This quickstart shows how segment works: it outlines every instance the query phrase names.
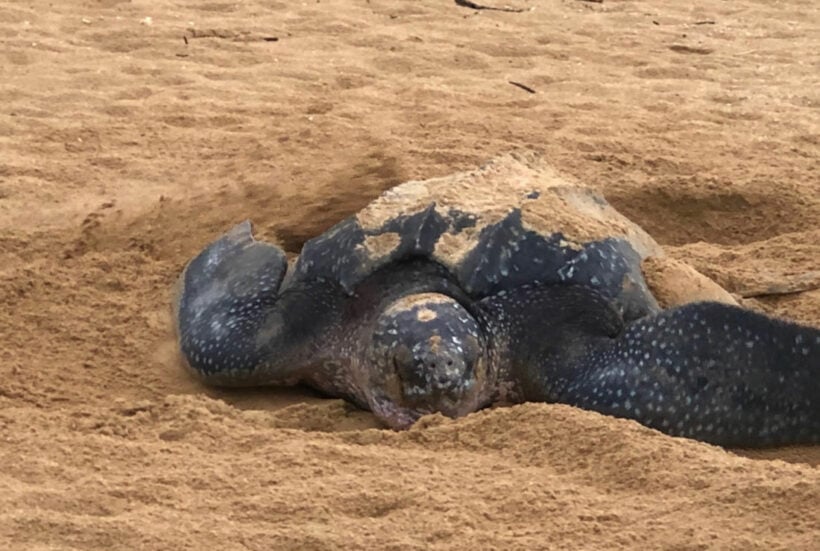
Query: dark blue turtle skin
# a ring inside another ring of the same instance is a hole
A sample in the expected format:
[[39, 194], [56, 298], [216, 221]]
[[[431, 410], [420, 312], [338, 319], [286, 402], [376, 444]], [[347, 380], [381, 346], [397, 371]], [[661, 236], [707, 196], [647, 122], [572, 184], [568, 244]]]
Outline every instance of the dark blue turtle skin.
[[[508, 347], [508, 360], [502, 363], [511, 371], [519, 400], [564, 403], [618, 417], [630, 419], [665, 433], [733, 447], [757, 447], [820, 442], [820, 330], [782, 321], [730, 305], [714, 302], [689, 303], [626, 324], [607, 298], [582, 286], [525, 286], [485, 299], [480, 304], [490, 331], [496, 338], [516, 345]], [[544, 322], [543, 311], [550, 313]]]
[[[687, 437], [724, 446], [754, 447], [820, 442], [820, 331], [719, 303], [694, 303], [661, 312], [643, 277], [639, 255], [626, 238], [614, 236], [579, 244], [559, 233], [543, 235], [525, 227], [519, 209], [511, 209], [506, 217], [480, 227], [476, 215], [430, 204], [425, 210], [393, 217], [379, 227], [364, 227], [354, 215], [305, 244], [296, 263], [289, 268], [282, 250], [253, 239], [248, 221], [235, 227], [189, 262], [180, 278], [173, 305], [181, 352], [186, 364], [208, 384], [231, 386], [306, 383], [332, 396], [342, 397], [372, 411], [389, 426], [403, 430], [428, 412], [460, 417], [499, 400], [558, 402], [633, 420], [670, 435]], [[447, 263], [436, 250], [441, 238], [472, 231], [468, 254]], [[376, 254], [368, 246], [368, 238], [393, 235], [392, 246]]]

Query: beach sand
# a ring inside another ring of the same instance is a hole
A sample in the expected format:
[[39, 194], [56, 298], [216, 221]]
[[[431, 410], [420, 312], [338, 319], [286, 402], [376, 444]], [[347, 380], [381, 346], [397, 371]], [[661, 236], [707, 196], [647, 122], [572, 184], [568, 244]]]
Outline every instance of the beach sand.
[[290, 252], [396, 184], [468, 170], [514, 148], [538, 149], [556, 168], [600, 190], [614, 206], [649, 232], [670, 254], [716, 280], [748, 308], [820, 326], [820, 10], [809, 1], [486, 1], [523, 12], [468, 9], [448, 0], [196, 1], [192, 0], [20, 2], [0, 1], [0, 546], [6, 549], [597, 549], [820, 549], [820, 447], [755, 451], [729, 450], [659, 434], [640, 425], [558, 405], [530, 404], [486, 410], [456, 421], [429, 416], [405, 434], [382, 430], [370, 414], [302, 388], [219, 391], [199, 386], [179, 366], [169, 318], [170, 288], [187, 259], [231, 225], [250, 217], [259, 237], [277, 242]]

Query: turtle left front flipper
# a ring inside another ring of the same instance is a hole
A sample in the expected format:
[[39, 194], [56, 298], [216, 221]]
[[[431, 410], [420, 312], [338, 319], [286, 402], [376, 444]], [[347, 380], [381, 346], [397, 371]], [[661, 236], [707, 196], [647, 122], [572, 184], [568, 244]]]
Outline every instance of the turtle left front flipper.
[[501, 355], [521, 400], [564, 403], [613, 416], [632, 419], [668, 434], [687, 437], [724, 446], [755, 447], [818, 442], [820, 438], [820, 330], [775, 319], [740, 308], [718, 303], [693, 303], [642, 318], [625, 327], [612, 306], [596, 292], [579, 286], [522, 287], [481, 301], [489, 319], [506, 320], [495, 329], [497, 354]]

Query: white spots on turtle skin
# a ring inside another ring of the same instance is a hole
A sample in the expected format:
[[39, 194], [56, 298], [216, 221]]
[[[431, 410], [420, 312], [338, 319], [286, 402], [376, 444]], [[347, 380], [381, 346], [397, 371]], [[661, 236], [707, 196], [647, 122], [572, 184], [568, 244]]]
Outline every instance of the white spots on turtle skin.
[[[804, 334], [800, 333], [795, 336], [793, 341], [795, 345], [790, 348], [791, 352], [794, 354], [800, 354], [804, 356], [809, 356], [811, 352], [811, 337], [807, 338]], [[820, 336], [814, 338], [814, 345], [820, 345]]]
[[624, 317], [630, 321], [658, 311], [658, 307], [644, 280], [640, 265], [641, 258], [626, 238], [613, 237], [585, 243], [579, 253], [570, 256], [570, 261], [557, 269], [558, 281], [580, 284], [594, 289], [613, 301]]
[[[578, 367], [588, 374], [572, 382], [565, 397], [568, 402], [615, 416], [626, 417], [670, 433], [726, 445], [755, 446], [820, 441], [820, 365], [816, 354], [809, 360], [800, 346], [805, 341], [820, 342], [820, 330], [782, 322], [734, 307], [713, 303], [687, 305], [635, 323], [613, 345], [593, 352], [586, 367]], [[791, 353], [781, 345], [794, 342]]]
[[[221, 339], [225, 336], [226, 332], [226, 325], [228, 324], [223, 324], [222, 320], [218, 318], [211, 320], [210, 327], [211, 337], [212, 343], [219, 343]], [[231, 320], [232, 325], [236, 323], [235, 320]]]

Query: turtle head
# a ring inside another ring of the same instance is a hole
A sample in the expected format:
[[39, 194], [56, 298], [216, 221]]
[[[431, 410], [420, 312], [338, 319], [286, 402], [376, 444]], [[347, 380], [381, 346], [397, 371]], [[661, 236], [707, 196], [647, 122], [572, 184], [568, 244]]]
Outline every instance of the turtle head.
[[482, 393], [488, 367], [484, 337], [477, 321], [458, 301], [444, 295], [433, 293], [423, 293], [406, 296], [390, 304], [377, 319], [368, 355], [370, 366], [368, 371], [370, 392], [368, 398], [372, 411], [393, 428], [407, 428], [424, 414], [438, 412], [450, 417], [463, 416], [481, 407]]

